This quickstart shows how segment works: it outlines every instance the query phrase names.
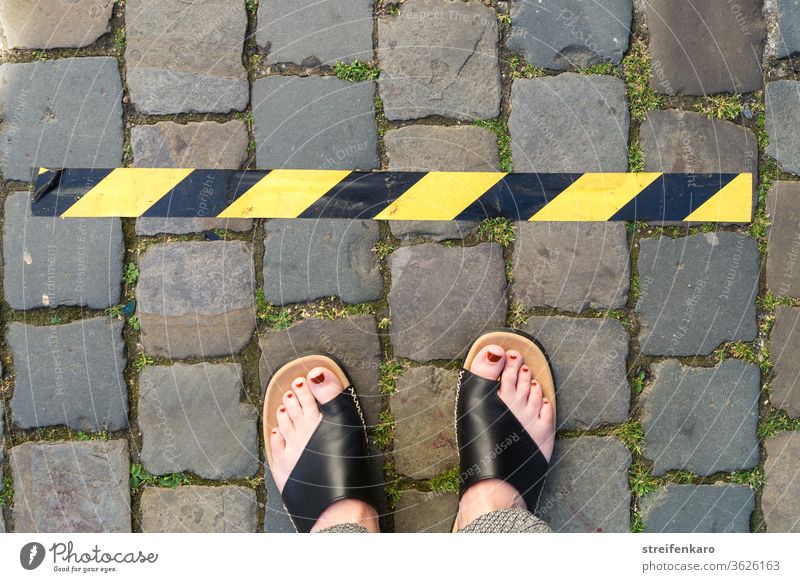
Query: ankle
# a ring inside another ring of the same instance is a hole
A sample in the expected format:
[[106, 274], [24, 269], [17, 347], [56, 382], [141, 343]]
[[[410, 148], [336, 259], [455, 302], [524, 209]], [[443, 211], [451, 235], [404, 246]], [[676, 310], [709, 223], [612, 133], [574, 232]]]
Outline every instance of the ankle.
[[312, 534], [337, 525], [348, 524], [356, 524], [363, 527], [372, 533], [379, 533], [379, 522], [376, 510], [371, 506], [361, 500], [353, 499], [344, 499], [336, 502], [324, 510], [311, 530]]
[[486, 514], [503, 509], [516, 508], [528, 509], [522, 497], [516, 489], [506, 482], [498, 479], [487, 479], [474, 484], [467, 489], [461, 499], [459, 505], [459, 510], [456, 523], [459, 529], [464, 527], [479, 517]]

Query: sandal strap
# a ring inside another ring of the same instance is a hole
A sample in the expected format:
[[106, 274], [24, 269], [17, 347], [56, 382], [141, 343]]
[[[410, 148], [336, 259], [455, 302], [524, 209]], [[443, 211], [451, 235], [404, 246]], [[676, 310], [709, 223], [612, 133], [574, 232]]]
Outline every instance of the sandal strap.
[[481, 480], [496, 478], [508, 482], [520, 492], [531, 513], [537, 506], [549, 464], [532, 438], [498, 395], [499, 381], [483, 379], [462, 368], [459, 377], [456, 405], [456, 429], [460, 458], [460, 495], [464, 493], [468, 487]]
[[368, 445], [365, 424], [357, 396], [351, 385], [332, 400], [320, 406], [322, 418], [293, 469], [282, 492], [284, 505], [298, 532], [308, 533], [324, 510], [335, 502], [344, 499], [359, 499], [378, 509], [378, 493], [380, 486], [371, 482], [368, 467]]

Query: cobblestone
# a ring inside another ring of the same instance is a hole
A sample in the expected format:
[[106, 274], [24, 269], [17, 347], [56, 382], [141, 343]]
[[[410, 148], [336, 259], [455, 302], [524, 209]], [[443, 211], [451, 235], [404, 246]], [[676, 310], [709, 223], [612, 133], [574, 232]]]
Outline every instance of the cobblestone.
[[641, 394], [642, 420], [644, 432], [644, 455], [654, 461], [653, 474], [661, 475], [670, 470], [687, 470], [699, 475], [709, 475], [722, 471], [735, 471], [753, 468], [759, 461], [759, 447], [756, 432], [758, 421], [759, 369], [740, 360], [728, 359], [713, 368], [693, 368], [684, 366], [674, 359], [652, 364], [653, 382]]
[[722, 7], [708, 3], [689, 4], [680, 0], [651, 0], [647, 5], [647, 21], [650, 34], [650, 51], [654, 65], [650, 85], [658, 92], [668, 94], [700, 95], [718, 93], [749, 93], [762, 87], [761, 57], [766, 37], [766, 27], [761, 14], [762, 3], [758, 0], [740, 0]]
[[369, 170], [378, 168], [377, 135], [374, 107], [375, 84], [371, 82], [352, 83], [332, 77], [311, 77], [271, 76], [256, 80], [253, 86], [252, 103], [257, 165], [262, 168], [362, 169]]
[[175, 359], [220, 356], [239, 353], [250, 340], [255, 327], [253, 254], [251, 245], [244, 242], [231, 241], [227, 242], [178, 242], [153, 245], [140, 258], [140, 275], [136, 289], [138, 315], [141, 326], [141, 340], [147, 353]]
[[550, 466], [551, 470], [544, 487], [536, 512], [555, 532], [628, 532], [630, 525], [630, 493], [627, 474], [631, 459], [630, 453], [616, 438], [586, 436], [573, 439], [557, 440]]
[[516, 227], [516, 238], [513, 257], [512, 301], [527, 307], [552, 307], [568, 311], [580, 312], [586, 309], [616, 309], [626, 305], [630, 274], [628, 245], [624, 225], [619, 223], [519, 223]]
[[6, 337], [16, 372], [13, 395], [10, 401], [13, 423], [20, 428], [38, 428], [60, 425], [83, 431], [122, 430], [128, 427], [127, 386], [123, 374], [126, 365], [125, 346], [122, 336], [123, 321], [107, 318], [92, 318], [61, 325], [37, 326], [14, 322], [9, 324]]
[[395, 533], [450, 533], [458, 510], [458, 495], [454, 493], [423, 492], [408, 490], [402, 493], [395, 506], [394, 515]]
[[[116, 167], [121, 165], [123, 142], [122, 113], [122, 89], [117, 59], [104, 57], [68, 58], [28, 63], [0, 63], [0, 109], [3, 113], [0, 129], [0, 169], [7, 180], [30, 181], [32, 167]], [[69, 91], [58, 89], [69, 86]]]
[[632, 14], [632, 0], [610, 0], [601, 5], [573, 0], [550, 0], [534, 3], [523, 0], [512, 0], [512, 26], [508, 41], [509, 50], [521, 52], [529, 63], [539, 67], [558, 70], [573, 67], [585, 67], [606, 63], [619, 63], [628, 46]]
[[395, 355], [423, 362], [441, 358], [452, 359], [459, 357], [483, 329], [504, 325], [507, 305], [501, 247], [493, 243], [484, 243], [473, 247], [449, 248], [431, 244], [424, 244], [400, 248], [388, 256], [392, 285], [388, 297], [391, 319], [390, 335]]
[[647, 495], [639, 502], [646, 533], [746, 533], [750, 531], [750, 518], [755, 506], [755, 494], [749, 487], [735, 485], [670, 485]]
[[767, 210], [771, 223], [768, 234], [768, 245], [766, 263], [766, 282], [768, 289], [781, 296], [800, 297], [800, 260], [800, 183], [784, 181], [778, 181], [767, 196]]
[[775, 313], [775, 322], [770, 335], [770, 352], [774, 366], [772, 371], [770, 401], [773, 406], [786, 410], [790, 417], [795, 418], [800, 417], [800, 367], [796, 356], [800, 351], [800, 308], [784, 306], [777, 306]]
[[636, 308], [640, 329], [639, 341], [644, 354], [676, 356], [693, 355], [708, 355], [723, 342], [736, 340], [751, 341], [756, 337], [755, 298], [758, 292], [760, 257], [754, 240], [742, 234], [722, 232], [700, 234], [674, 239], [666, 237], [643, 239], [640, 244], [638, 265], [641, 293]]
[[775, 159], [784, 171], [800, 175], [800, 81], [780, 80], [767, 83], [765, 97], [766, 112], [765, 121], [766, 130], [769, 136], [769, 143], [766, 149], [766, 154]]
[[253, 490], [239, 486], [210, 487], [206, 486], [184, 486], [174, 489], [147, 487], [141, 497], [142, 531], [146, 533], [255, 533], [258, 523], [256, 494]]
[[101, 36], [110, 31], [110, 20], [115, 2], [111, 0], [57, 0], [53, 2], [42, 3], [25, 0], [5, 0], [0, 7], [0, 49], [35, 49], [65, 47], [84, 47], [92, 44]]
[[359, 303], [380, 300], [383, 295], [383, 279], [376, 254], [372, 251], [381, 234], [377, 221], [361, 220], [317, 219], [311, 220], [270, 220], [266, 225], [264, 264], [264, 288], [267, 301], [280, 305], [306, 302], [326, 297], [336, 296], [346, 303]]
[[765, 441], [766, 459], [764, 465], [766, 484], [762, 492], [761, 505], [768, 532], [800, 532], [800, 469], [796, 461], [800, 455], [800, 432], [783, 432]]
[[444, 4], [435, 0], [406, 0], [399, 15], [387, 15], [378, 18], [378, 55], [382, 68], [379, 84], [387, 120], [415, 119], [435, 115], [458, 119], [493, 118], [499, 115], [501, 97], [500, 74], [497, 49], [498, 29], [494, 10], [474, 0]]
[[131, 529], [128, 446], [125, 440], [94, 441], [49, 443], [27, 442], [10, 449], [10, 469], [13, 476], [14, 488], [13, 523], [16, 533], [129, 533]]
[[407, 369], [397, 380], [396, 391], [391, 397], [391, 411], [396, 423], [393, 453], [396, 471], [415, 479], [430, 478], [458, 465], [458, 454], [453, 415], [455, 408], [455, 391], [458, 380], [458, 372], [429, 366]]
[[243, 110], [247, 105], [249, 93], [246, 71], [242, 62], [242, 57], [247, 21], [244, 2], [231, 3], [226, 0], [208, 0], [188, 4], [182, 0], [127, 0], [125, 5], [127, 82], [132, 103], [140, 113], [161, 114], [196, 112], [225, 112]]
[[554, 77], [514, 80], [511, 94], [511, 112], [509, 123], [514, 170], [518, 172], [625, 172], [628, 166], [627, 145], [629, 127], [629, 116], [624, 84], [621, 80], [610, 76], [563, 73]]

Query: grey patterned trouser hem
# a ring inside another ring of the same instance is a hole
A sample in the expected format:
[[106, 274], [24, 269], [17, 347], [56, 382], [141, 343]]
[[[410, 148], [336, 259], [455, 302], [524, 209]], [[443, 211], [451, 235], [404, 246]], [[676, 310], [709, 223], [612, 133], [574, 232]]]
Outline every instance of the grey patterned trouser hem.
[[[488, 513], [479, 517], [465, 527], [458, 531], [458, 533], [548, 533], [552, 532], [551, 528], [543, 521], [526, 510], [519, 508], [509, 508]], [[320, 531], [319, 533], [368, 533], [367, 529], [357, 524], [340, 524]]]

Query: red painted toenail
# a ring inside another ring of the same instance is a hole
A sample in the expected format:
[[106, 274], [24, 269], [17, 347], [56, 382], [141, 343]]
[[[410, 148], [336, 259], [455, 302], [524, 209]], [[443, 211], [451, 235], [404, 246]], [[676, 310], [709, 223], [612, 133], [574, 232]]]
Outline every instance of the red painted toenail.
[[285, 412], [286, 410], [287, 409], [283, 406], [279, 407], [278, 411], [281, 412]]
[[539, 383], [535, 380], [532, 380], [531, 383], [532, 385], [536, 385]]
[[544, 404], [548, 404], [549, 402], [549, 400], [545, 398], [543, 398], [543, 402]]
[[277, 428], [273, 428], [271, 432], [274, 434], [278, 433], [277, 432]]
[[486, 357], [490, 362], [495, 363], [501, 360], [502, 356], [500, 355], [495, 354], [489, 351], [487, 351]]
[[512, 359], [512, 360], [517, 358], [517, 356], [513, 354], [509, 354], [509, 358]]
[[302, 381], [295, 383], [296, 388], [297, 387], [302, 387], [303, 385]]
[[318, 376], [310, 378], [312, 379], [310, 380], [316, 384], [320, 384], [324, 382], [325, 381], [325, 377], [324, 373], [320, 373]]
[[522, 371], [527, 373], [528, 371], [529, 373], [529, 368], [527, 366], [523, 366], [522, 369]]
[[293, 393], [289, 392], [289, 394], [288, 392], [286, 396], [287, 398], [291, 398], [293, 397]]

